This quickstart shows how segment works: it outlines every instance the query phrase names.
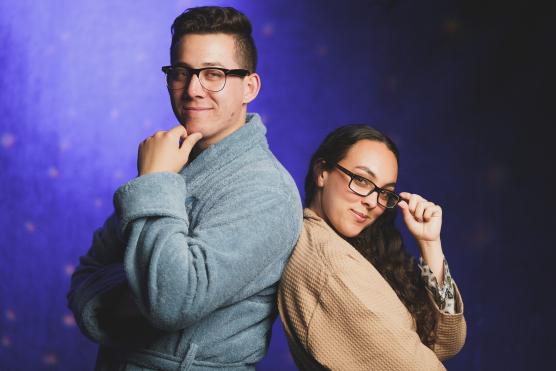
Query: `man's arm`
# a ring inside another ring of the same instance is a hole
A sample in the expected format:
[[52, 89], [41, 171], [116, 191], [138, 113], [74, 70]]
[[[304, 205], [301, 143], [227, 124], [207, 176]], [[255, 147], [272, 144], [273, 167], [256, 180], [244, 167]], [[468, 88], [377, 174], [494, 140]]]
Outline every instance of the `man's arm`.
[[80, 263], [71, 277], [71, 286], [67, 296], [68, 300], [68, 305], [72, 311], [78, 325], [84, 334], [94, 341], [101, 343], [109, 342], [108, 329], [103, 328], [100, 324], [98, 315], [111, 301], [113, 295], [125, 287], [126, 279], [122, 263], [125, 245], [119, 233], [119, 223], [115, 214], [112, 214], [106, 221], [103, 227], [94, 232], [92, 244], [87, 254], [80, 258]]
[[108, 345], [128, 345], [146, 343], [151, 336], [155, 336], [159, 331], [148, 324], [145, 318], [141, 315], [132, 299], [123, 265], [123, 259], [125, 244], [119, 232], [119, 221], [114, 213], [108, 218], [103, 227], [94, 232], [92, 245], [86, 255], [82, 256], [79, 264], [71, 279], [71, 286], [68, 295], [68, 304], [73, 313], [77, 323], [82, 332], [92, 340], [98, 343]]
[[273, 187], [259, 181], [256, 176], [240, 184], [232, 184], [205, 205], [202, 217], [192, 227], [188, 218], [184, 204], [187, 194], [186, 183], [181, 175], [167, 172], [158, 172], [139, 177], [123, 186], [116, 192], [114, 201], [121, 223], [121, 230], [128, 238], [124, 264], [130, 287], [140, 310], [153, 326], [167, 330], [174, 330], [184, 328], [219, 308], [243, 300], [276, 283], [289, 254], [298, 237], [301, 225], [301, 207], [298, 196], [285, 192], [280, 184]]

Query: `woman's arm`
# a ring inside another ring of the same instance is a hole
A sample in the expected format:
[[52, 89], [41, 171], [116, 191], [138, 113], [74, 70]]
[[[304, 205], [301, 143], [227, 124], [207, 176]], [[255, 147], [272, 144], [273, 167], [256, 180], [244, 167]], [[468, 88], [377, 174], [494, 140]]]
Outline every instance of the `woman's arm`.
[[443, 286], [439, 284], [436, 277], [433, 273], [429, 266], [425, 263], [423, 258], [421, 256], [418, 266], [421, 272], [421, 277], [426, 287], [432, 295], [436, 304], [441, 311], [448, 314], [456, 314], [455, 305], [455, 298], [454, 294], [455, 290], [450, 271], [446, 259], [444, 259], [443, 268], [444, 281]]
[[334, 370], [445, 370], [436, 353], [422, 343], [414, 327], [412, 318], [389, 285], [372, 266], [346, 257], [334, 257], [336, 269], [329, 278], [318, 299], [318, 304], [312, 316], [308, 330], [307, 343], [307, 351], [324, 367]]
[[398, 205], [402, 209], [405, 225], [416, 240], [423, 260], [432, 272], [436, 281], [436, 290], [442, 288], [447, 296], [453, 296], [455, 310], [453, 314], [443, 312], [442, 296], [434, 294], [434, 286], [430, 296], [437, 310], [437, 316], [436, 341], [434, 347], [434, 351], [441, 360], [447, 359], [458, 353], [464, 345], [466, 334], [466, 324], [463, 315], [463, 302], [455, 284], [446, 272], [445, 258], [442, 249], [440, 234], [442, 222], [442, 210], [440, 206], [428, 201], [416, 194], [404, 192], [400, 193], [402, 199]]
[[466, 323], [464, 316], [464, 311], [463, 302], [457, 286], [453, 280], [455, 313], [453, 314], [447, 313], [441, 310], [436, 303], [431, 294], [430, 297], [436, 307], [437, 314], [436, 338], [433, 349], [438, 358], [443, 361], [452, 357], [458, 353], [462, 348], [465, 342], [467, 330]]

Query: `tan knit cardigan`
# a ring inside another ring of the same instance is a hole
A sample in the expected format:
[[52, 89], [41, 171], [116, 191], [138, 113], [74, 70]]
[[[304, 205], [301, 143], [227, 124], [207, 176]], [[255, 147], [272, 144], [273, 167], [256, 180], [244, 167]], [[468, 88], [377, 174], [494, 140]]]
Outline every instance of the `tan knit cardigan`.
[[456, 315], [444, 314], [437, 308], [438, 321], [436, 342], [432, 350], [423, 344], [416, 332], [415, 321], [394, 291], [370, 262], [363, 257], [355, 248], [340, 237], [325, 222], [309, 209], [304, 209], [304, 227], [300, 238], [283, 274], [278, 293], [278, 305], [280, 316], [288, 338], [289, 347], [297, 365], [302, 370], [433, 370], [445, 370], [440, 361], [455, 355], [463, 346], [466, 335], [466, 324], [463, 315], [463, 302], [456, 286]]

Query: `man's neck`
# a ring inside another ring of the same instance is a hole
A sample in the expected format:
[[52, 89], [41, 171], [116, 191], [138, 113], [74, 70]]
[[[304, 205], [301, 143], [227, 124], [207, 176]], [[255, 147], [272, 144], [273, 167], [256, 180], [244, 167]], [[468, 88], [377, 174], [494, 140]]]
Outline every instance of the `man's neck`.
[[190, 159], [192, 160], [198, 156], [202, 152], [210, 146], [216, 144], [224, 139], [238, 130], [244, 125], [245, 125], [247, 116], [246, 111], [243, 111], [240, 118], [236, 124], [228, 128], [228, 130], [222, 133], [216, 138], [210, 138], [205, 142], [202, 138], [193, 149], [190, 155]]

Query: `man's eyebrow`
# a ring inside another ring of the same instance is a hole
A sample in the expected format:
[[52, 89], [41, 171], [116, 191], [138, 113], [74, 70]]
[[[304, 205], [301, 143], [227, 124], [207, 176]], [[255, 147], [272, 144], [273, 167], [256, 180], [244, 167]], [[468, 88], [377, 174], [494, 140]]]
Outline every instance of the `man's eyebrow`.
[[[224, 65], [219, 62], [205, 62], [200, 66], [205, 67], [224, 67], [222, 66]], [[192, 66], [186, 63], [180, 62], [178, 62], [173, 65], [175, 66], [180, 66], [189, 68], [193, 68]]]
[[222, 67], [223, 65], [222, 63], [218, 62], [205, 62], [201, 65], [209, 67], [215, 66]]
[[[375, 173], [367, 167], [365, 166], [356, 166], [356, 168], [365, 171], [373, 180], [377, 178], [376, 177]], [[382, 188], [391, 187], [395, 187], [396, 183], [394, 182], [383, 185], [383, 186], [379, 187]]]

